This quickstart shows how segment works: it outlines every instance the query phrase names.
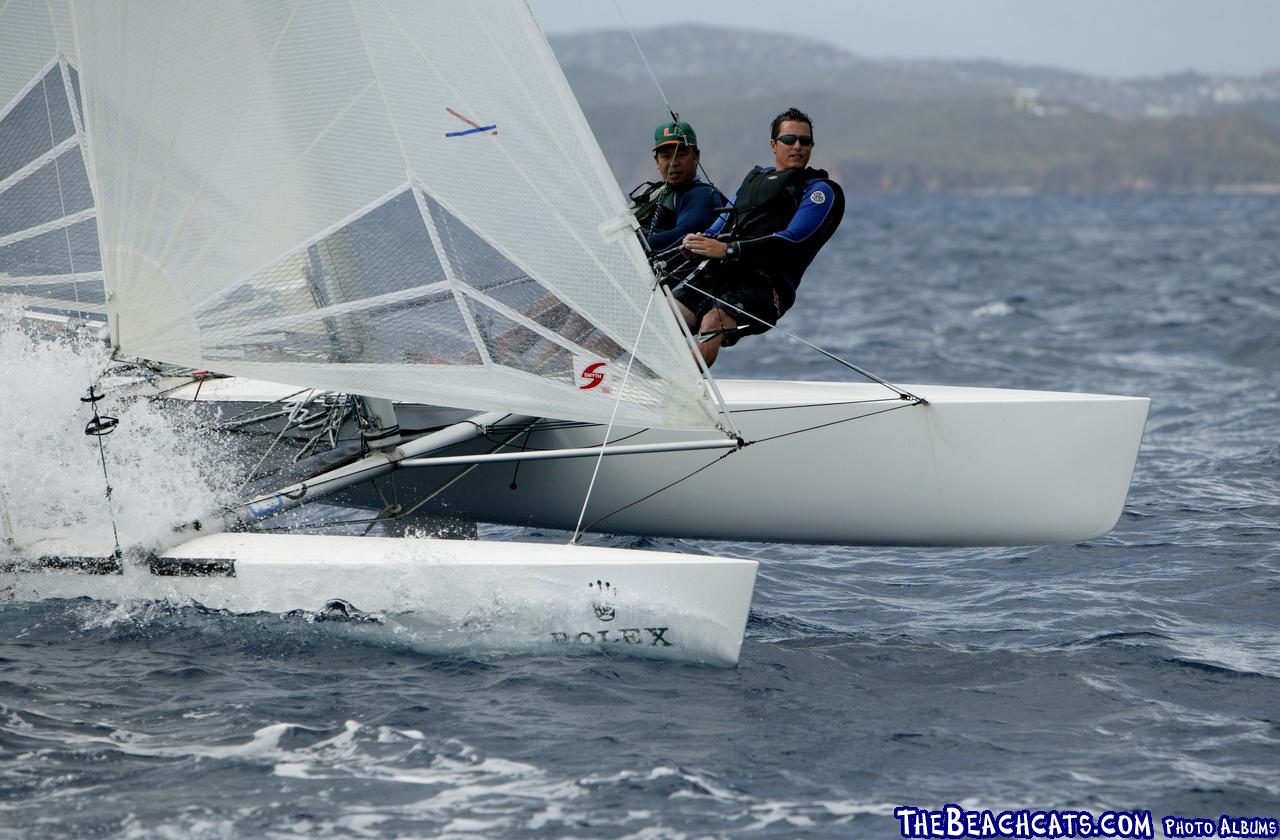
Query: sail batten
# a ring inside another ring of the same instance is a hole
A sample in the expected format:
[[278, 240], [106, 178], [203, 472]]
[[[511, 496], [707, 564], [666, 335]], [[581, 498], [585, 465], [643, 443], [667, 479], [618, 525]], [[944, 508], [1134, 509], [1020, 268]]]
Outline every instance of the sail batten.
[[649, 427], [712, 428], [717, 420], [697, 367], [664, 300], [641, 331], [656, 285], [642, 248], [632, 236], [606, 241], [599, 231], [625, 212], [625, 202], [540, 30], [524, 2], [424, 3], [413, 0], [143, 0], [129, 4], [83, 3], [74, 8], [84, 112], [114, 336], [123, 354], [265, 379], [392, 398], [596, 422], [607, 421], [617, 401], [620, 416]]
[[412, 189], [414, 200], [446, 279], [446, 284], [461, 314], [469, 336], [475, 344], [481, 363], [487, 366], [493, 366], [493, 360], [483, 339], [473, 314], [466, 305], [456, 271], [443, 245], [439, 231], [434, 221], [426, 198], [421, 189], [415, 184]]
[[67, 226], [83, 221], [94, 218], [96, 209], [90, 207], [86, 209], [68, 213], [60, 218], [0, 237], [0, 248], [32, 238], [54, 230], [61, 230]]

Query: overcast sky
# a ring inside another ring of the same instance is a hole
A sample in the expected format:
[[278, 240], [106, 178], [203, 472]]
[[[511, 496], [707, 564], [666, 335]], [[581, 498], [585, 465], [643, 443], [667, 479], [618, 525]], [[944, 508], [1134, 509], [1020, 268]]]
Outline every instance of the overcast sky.
[[[865, 56], [916, 58], [991, 58], [1014, 63], [1039, 64], [1107, 76], [1155, 75], [1193, 69], [1211, 73], [1251, 75], [1266, 69], [1280, 69], [1280, 0], [673, 0], [618, 0], [627, 18], [636, 29], [683, 22], [696, 22], [811, 35]], [[549, 34], [623, 27], [614, 0], [529, 0], [539, 20]]]

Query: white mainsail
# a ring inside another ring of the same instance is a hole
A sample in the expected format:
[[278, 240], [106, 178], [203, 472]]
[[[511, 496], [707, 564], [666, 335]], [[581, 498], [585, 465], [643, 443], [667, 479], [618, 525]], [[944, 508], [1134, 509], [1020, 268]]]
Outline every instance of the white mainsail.
[[69, 6], [64, 0], [9, 0], [0, 4], [0, 297], [18, 297], [29, 310], [102, 322], [105, 318], [103, 283], [93, 200], [83, 152], [83, 120]]
[[543, 35], [523, 1], [421, 2], [414, 0], [155, 0], [146, 3], [77, 3], [74, 13], [113, 339], [124, 354], [258, 378], [385, 397], [597, 422], [611, 419], [643, 426], [708, 429], [717, 423], [704, 384], [634, 235], [609, 234], [625, 216], [624, 200]]

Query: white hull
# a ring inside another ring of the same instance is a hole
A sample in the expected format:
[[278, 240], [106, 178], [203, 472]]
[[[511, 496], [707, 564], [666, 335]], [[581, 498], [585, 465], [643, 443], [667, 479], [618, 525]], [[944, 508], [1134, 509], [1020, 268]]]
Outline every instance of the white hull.
[[[757, 568], [756, 561], [582, 546], [305, 535], [220, 534], [197, 538], [145, 563], [124, 562], [118, 574], [107, 571], [101, 563], [58, 569], [36, 560], [0, 563], [0, 594], [11, 601], [86, 597], [116, 603], [156, 601], [186, 603], [237, 613], [311, 613], [329, 617], [345, 612], [375, 619], [359, 623], [360, 633], [389, 633], [400, 643], [436, 653], [484, 654], [558, 654], [602, 652], [731, 666], [738, 660]], [[65, 557], [72, 552], [51, 546], [46, 553]]]
[[[970, 388], [905, 386], [930, 402], [926, 407], [893, 400], [854, 404], [850, 401], [884, 398], [885, 390], [877, 386], [824, 383], [727, 381], [719, 383], [744, 439], [755, 442], [684, 481], [596, 524], [595, 531], [723, 539], [845, 544], [984, 545], [1068, 543], [1096, 537], [1112, 529], [1122, 512], [1147, 414], [1147, 399]], [[452, 515], [483, 521], [573, 529], [595, 464], [591, 458], [509, 465], [483, 465], [441, 497]], [[603, 460], [585, 520], [589, 524], [722, 457], [721, 452], [619, 456]], [[602, 428], [592, 427], [533, 434], [529, 448], [582, 447], [600, 443]], [[410, 471], [414, 486], [396, 476], [403, 499], [441, 482], [458, 468]], [[681, 439], [679, 433], [615, 429], [611, 439], [637, 444]], [[766, 438], [833, 423], [770, 441]]]
[[[1150, 404], [1145, 398], [998, 389], [908, 385], [903, 388], [928, 400], [928, 406], [905, 403], [875, 384], [734, 380], [718, 383], [745, 440], [757, 442], [683, 481], [599, 522], [593, 530], [630, 534], [835, 544], [998, 545], [1071, 543], [1109, 532], [1122, 512]], [[472, 520], [567, 529], [575, 527], [595, 459], [571, 459], [495, 465], [481, 465], [439, 497], [445, 514]], [[604, 459], [584, 522], [590, 523], [676, 481], [721, 457], [719, 452], [623, 455]], [[575, 448], [600, 444], [602, 426], [586, 426], [533, 433], [526, 443], [529, 448]], [[456, 474], [458, 466], [407, 469], [394, 474], [401, 501], [408, 500]], [[706, 438], [706, 434], [615, 428], [610, 439], [631, 444]], [[243, 403], [271, 394], [241, 380], [227, 380], [201, 397]], [[484, 451], [490, 445], [481, 441], [435, 453], [445, 455]], [[347, 495], [351, 503], [377, 507], [372, 495]], [[189, 399], [194, 385], [173, 394]]]

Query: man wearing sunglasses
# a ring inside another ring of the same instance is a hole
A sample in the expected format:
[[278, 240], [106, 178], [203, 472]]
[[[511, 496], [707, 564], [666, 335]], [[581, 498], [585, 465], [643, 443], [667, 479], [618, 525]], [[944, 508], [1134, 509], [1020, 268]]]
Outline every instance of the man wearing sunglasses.
[[702, 235], [690, 234], [682, 240], [685, 253], [700, 264], [673, 293], [689, 326], [701, 335], [699, 348], [708, 366], [714, 362], [720, 347], [732, 346], [743, 335], [767, 331], [795, 301], [796, 291], [804, 271], [838, 227], [844, 212], [844, 193], [825, 171], [808, 168], [814, 142], [811, 118], [792, 107], [772, 120], [770, 144], [775, 156], [774, 167], [754, 167], [736, 192], [731, 208]]
[[725, 204], [726, 198], [712, 186], [698, 179], [697, 173], [700, 156], [696, 132], [688, 122], [666, 122], [655, 129], [653, 153], [660, 180], [642, 184], [630, 193], [634, 203], [633, 210], [652, 252], [657, 254], [672, 248], [687, 234], [704, 230], [714, 222], [717, 210]]

